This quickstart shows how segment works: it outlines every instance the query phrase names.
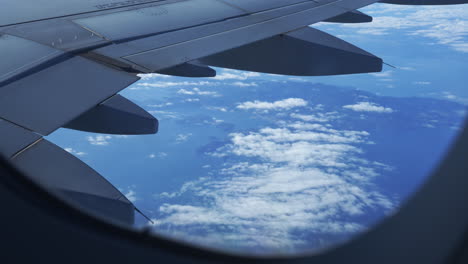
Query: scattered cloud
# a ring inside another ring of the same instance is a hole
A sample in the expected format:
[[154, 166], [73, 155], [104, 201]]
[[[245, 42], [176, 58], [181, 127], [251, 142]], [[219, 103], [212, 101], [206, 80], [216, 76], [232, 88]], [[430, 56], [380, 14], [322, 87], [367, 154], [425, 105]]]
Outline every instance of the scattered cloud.
[[442, 95], [442, 97], [446, 99], [453, 100], [458, 99], [458, 97], [452, 93], [450, 92], [443, 92]]
[[219, 74], [215, 77], [212, 79], [221, 80], [246, 80], [253, 77], [258, 77], [262, 75], [260, 73], [252, 72], [248, 72], [233, 70], [225, 70], [220, 74]]
[[72, 148], [64, 148], [64, 150], [76, 156], [83, 156], [87, 154], [86, 152], [78, 151]]
[[206, 107], [206, 109], [211, 110], [219, 111], [223, 112], [227, 112], [229, 110], [225, 107], [221, 107], [209, 106], [210, 107]]
[[147, 111], [153, 115], [157, 118], [159, 119], [163, 118], [168, 119], [177, 119], [181, 118], [181, 115], [179, 113], [175, 112], [167, 111], [156, 110]]
[[432, 83], [428, 81], [414, 81], [413, 84], [416, 85], [429, 85]]
[[138, 200], [140, 199], [138, 197], [137, 199], [136, 192], [134, 190], [130, 189], [124, 194], [127, 199], [131, 202], [133, 203], [137, 201]]
[[352, 105], [347, 105], [343, 106], [343, 108], [352, 110], [358, 112], [367, 112], [386, 113], [390, 113], [394, 112], [394, 110], [390, 108], [377, 105], [377, 104], [369, 102], [359, 102], [359, 103]]
[[369, 73], [369, 75], [370, 75], [381, 78], [385, 77], [386, 78], [391, 77], [393, 73], [393, 71], [389, 70], [390, 71], [386, 71], [375, 73]]
[[259, 85], [255, 82], [242, 82], [239, 81], [231, 83], [231, 85], [241, 87], [256, 87]]
[[168, 156], [168, 154], [164, 152], [160, 152], [158, 153], [150, 153], [152, 154], [148, 155], [148, 158], [153, 159], [160, 158], [164, 158]]
[[434, 39], [438, 44], [447, 45], [460, 52], [468, 52], [468, 8], [465, 6], [406, 6], [377, 4], [366, 8], [366, 12], [373, 15], [373, 22], [360, 24], [344, 24], [340, 27], [352, 28], [356, 29], [356, 33], [368, 35], [386, 35], [393, 31], [397, 30], [408, 35], [419, 36]]
[[[257, 131], [229, 134], [230, 142], [209, 154], [225, 161], [223, 168], [219, 169], [208, 167], [216, 176], [208, 176], [187, 182], [177, 191], [170, 193], [165, 192], [154, 197], [168, 201], [159, 208], [158, 216], [154, 220], [157, 231], [174, 234], [172, 230], [178, 230], [177, 237], [201, 243], [220, 246], [229, 245], [230, 249], [251, 250], [258, 252], [294, 252], [303, 245], [310, 247], [314, 239], [322, 234], [329, 236], [358, 232], [366, 228], [357, 220], [368, 211], [382, 210], [388, 212], [393, 209], [395, 203], [373, 189], [372, 180], [379, 175], [379, 170], [388, 169], [387, 165], [366, 160], [360, 157], [363, 151], [356, 145], [367, 143], [369, 134], [365, 131], [337, 130], [324, 124], [306, 123], [285, 123], [283, 127], [265, 127]], [[177, 202], [168, 202], [190, 194], [190, 202], [183, 198]], [[300, 129], [297, 124], [305, 125]]]
[[308, 102], [303, 99], [299, 98], [290, 98], [286, 99], [273, 102], [267, 102], [255, 100], [256, 101], [249, 101], [242, 103], [237, 106], [238, 109], [249, 110], [249, 109], [260, 110], [288, 110], [297, 107], [302, 107], [307, 106]]
[[141, 80], [148, 80], [155, 79], [166, 78], [170, 78], [174, 76], [164, 75], [155, 73], [151, 73], [149, 74], [138, 74], [137, 76], [141, 78]]
[[177, 92], [178, 94], [189, 95], [194, 95], [207, 96], [211, 96], [216, 97], [220, 96], [220, 94], [216, 92], [212, 91], [203, 91], [198, 88], [194, 87], [196, 88], [190, 89], [192, 90], [181, 89]]
[[166, 102], [168, 103], [155, 104], [151, 104], [146, 106], [153, 108], [161, 108], [169, 106], [171, 106], [174, 104], [171, 102]]
[[336, 119], [339, 117], [337, 112], [329, 112], [327, 113], [321, 113], [309, 114], [305, 115], [305, 114], [292, 113], [290, 116], [293, 118], [298, 119], [309, 122], [328, 122], [332, 120]]
[[192, 133], [189, 133], [185, 134], [178, 134], [176, 137], [176, 143], [180, 143], [185, 142], [192, 136]]
[[102, 146], [106, 146], [110, 144], [110, 141], [108, 140], [112, 139], [112, 136], [106, 135], [98, 135], [96, 136], [89, 136], [88, 135], [87, 140], [91, 145]]
[[138, 83], [135, 85], [127, 89], [134, 90], [148, 90], [154, 88], [167, 88], [171, 87], [192, 86], [216, 86], [220, 84], [219, 82], [205, 81], [179, 81], [181, 82], [173, 81], [158, 81], [154, 82], [148, 82]]

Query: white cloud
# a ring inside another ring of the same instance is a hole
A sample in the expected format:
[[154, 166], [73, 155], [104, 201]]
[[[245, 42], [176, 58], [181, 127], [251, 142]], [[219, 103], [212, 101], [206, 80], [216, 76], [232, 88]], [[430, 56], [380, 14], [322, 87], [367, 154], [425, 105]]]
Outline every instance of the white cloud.
[[220, 74], [219, 74], [215, 77], [212, 79], [221, 80], [246, 80], [253, 77], [257, 77], [261, 76], [261, 74], [254, 72], [246, 72], [234, 70], [225, 70]]
[[90, 136], [86, 137], [87, 141], [92, 145], [99, 146], [106, 146], [110, 144], [111, 143], [110, 140], [113, 139], [126, 139], [132, 137], [128, 135], [111, 135], [113, 136], [107, 135], [97, 135], [95, 136]]
[[281, 100], [273, 102], [267, 102], [255, 100], [256, 101], [248, 101], [240, 104], [236, 107], [239, 109], [250, 110], [248, 109], [265, 110], [288, 110], [292, 108], [298, 107], [302, 107], [307, 106], [308, 102], [303, 99], [299, 98], [289, 98], [287, 99]]
[[377, 104], [369, 102], [359, 102], [359, 103], [352, 105], [346, 105], [342, 107], [348, 109], [358, 112], [367, 112], [386, 113], [390, 113], [394, 112], [394, 110], [390, 108], [377, 105]]
[[293, 119], [294, 118], [309, 122], [328, 122], [339, 117], [337, 112], [327, 112], [329, 113], [324, 113], [308, 114], [308, 115], [293, 113], [290, 115]]
[[[257, 131], [229, 134], [230, 141], [210, 155], [224, 159], [224, 167], [220, 169], [209, 168], [213, 177], [202, 177], [195, 181], [186, 182], [177, 192], [159, 194], [154, 198], [171, 200], [188, 194], [192, 203], [183, 198], [175, 203], [166, 202], [159, 208], [158, 217], [154, 219], [156, 231], [168, 233], [184, 239], [212, 246], [229, 245], [230, 250], [240, 247], [239, 251], [245, 252], [254, 248], [258, 251], [270, 253], [279, 252], [293, 253], [303, 245], [311, 246], [312, 241], [321, 234], [329, 236], [360, 231], [365, 227], [357, 220], [366, 213], [381, 210], [387, 212], [394, 207], [394, 203], [373, 189], [372, 179], [379, 176], [379, 170], [388, 169], [386, 165], [361, 158], [362, 151], [356, 144], [367, 144], [368, 131], [337, 130], [325, 124], [303, 123], [283, 123], [284, 127], [276, 128], [266, 127]], [[322, 246], [319, 240], [317, 247]]]
[[175, 112], [167, 111], [155, 110], [148, 111], [148, 112], [153, 115], [159, 119], [163, 118], [172, 119], [177, 119], [181, 118], [181, 115], [179, 113]]
[[442, 95], [442, 97], [446, 99], [453, 100], [458, 99], [458, 97], [452, 93], [450, 92], [443, 92]]
[[216, 97], [220, 96], [220, 94], [216, 92], [212, 91], [203, 91], [198, 88], [194, 88], [191, 90], [181, 89], [177, 92], [178, 94], [189, 95], [193, 95], [210, 96]]
[[211, 110], [219, 111], [223, 112], [227, 112], [228, 110], [228, 109], [224, 107], [220, 107], [208, 106], [210, 107], [206, 107], [206, 109]]
[[218, 119], [215, 117], [210, 118], [212, 119], [204, 120], [203, 122], [204, 124], [215, 125], [219, 124], [224, 122], [224, 120]]
[[385, 71], [381, 72], [375, 73], [370, 73], [368, 74], [373, 76], [382, 78], [383, 77], [387, 77], [387, 78], [392, 76], [393, 72], [394, 71]]
[[429, 85], [432, 83], [428, 81], [416, 81], [412, 83], [415, 85]]
[[140, 199], [138, 197], [137, 199], [136, 192], [133, 190], [131, 189], [129, 190], [124, 194], [125, 196], [129, 201], [133, 203], [137, 201], [138, 200]]
[[170, 87], [191, 86], [216, 86], [220, 84], [219, 82], [203, 81], [185, 81], [181, 82], [169, 81], [159, 81], [155, 82], [148, 82], [138, 83], [128, 89], [133, 90], [148, 90], [152, 88], [166, 88]]
[[393, 31], [398, 31], [410, 35], [420, 36], [434, 39], [438, 44], [451, 46], [454, 49], [461, 52], [468, 52], [468, 38], [468, 9], [466, 5], [452, 6], [403, 6], [393, 5], [377, 4], [368, 8], [367, 13], [372, 14], [374, 18], [372, 23], [354, 24], [341, 25], [341, 27], [354, 28], [361, 34], [370, 35], [386, 35]]
[[88, 153], [84, 152], [78, 151], [72, 148], [64, 148], [64, 150], [76, 156], [83, 156], [87, 154]]
[[164, 152], [160, 152], [156, 154], [154, 153], [150, 153], [152, 154], [148, 155], [148, 158], [152, 159], [159, 158], [164, 158], [168, 156], [168, 154]]
[[242, 82], [239, 81], [231, 83], [231, 85], [241, 87], [257, 87], [258, 85], [257, 83], [253, 82]]
[[186, 134], [178, 134], [176, 138], [176, 142], [179, 143], [181, 143], [187, 141], [192, 135], [192, 133], [188, 133]]
[[155, 73], [151, 73], [149, 74], [138, 74], [137, 76], [141, 78], [141, 80], [146, 80], [162, 78], [170, 78], [174, 76], [164, 75]]
[[184, 102], [198, 102], [201, 100], [198, 98], [187, 98], [189, 99], [185, 99]]
[[98, 135], [96, 136], [89, 136], [88, 135], [87, 140], [91, 145], [102, 146], [106, 146], [110, 144], [110, 141], [108, 140], [112, 139], [112, 136], [106, 135]]
[[157, 108], [161, 108], [169, 106], [171, 106], [174, 104], [171, 102], [166, 102], [168, 103], [156, 104], [147, 105], [148, 107]]

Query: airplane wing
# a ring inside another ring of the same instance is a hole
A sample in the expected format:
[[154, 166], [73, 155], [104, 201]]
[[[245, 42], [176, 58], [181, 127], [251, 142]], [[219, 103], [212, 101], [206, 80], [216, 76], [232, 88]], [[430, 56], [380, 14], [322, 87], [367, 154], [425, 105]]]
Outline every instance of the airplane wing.
[[[121, 193], [85, 164], [70, 154], [42, 138], [61, 127], [98, 133], [119, 134], [149, 134], [158, 132], [158, 120], [118, 93], [139, 79], [139, 73], [155, 73], [191, 77], [211, 77], [217, 74], [210, 66], [277, 74], [312, 76], [379, 72], [382, 68], [382, 59], [347, 42], [308, 26], [321, 21], [336, 23], [359, 23], [372, 21], [371, 17], [356, 10], [379, 0], [86, 0], [2, 0], [0, 13], [0, 132], [3, 136], [0, 145], [0, 153], [10, 159], [18, 168], [37, 176], [42, 182], [54, 189], [67, 193], [85, 207], [90, 207], [89, 199], [100, 199], [94, 210], [103, 210], [105, 203], [110, 213], [127, 224], [133, 221], [132, 205]], [[386, 0], [381, 2], [400, 4], [421, 4], [464, 3], [468, 0]]]

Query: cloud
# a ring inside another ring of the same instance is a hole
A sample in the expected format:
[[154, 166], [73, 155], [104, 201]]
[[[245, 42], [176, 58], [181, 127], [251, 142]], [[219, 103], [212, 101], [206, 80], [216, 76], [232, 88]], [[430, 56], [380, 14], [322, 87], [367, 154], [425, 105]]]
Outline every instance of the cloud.
[[373, 179], [379, 176], [379, 170], [390, 169], [384, 164], [361, 158], [363, 151], [358, 145], [368, 143], [369, 132], [364, 131], [338, 130], [328, 125], [312, 123], [293, 123], [283, 122], [281, 127], [265, 127], [257, 131], [231, 133], [227, 144], [208, 154], [223, 160], [222, 168], [207, 167], [211, 173], [194, 181], [186, 182], [177, 192], [156, 194], [155, 199], [165, 201], [160, 207], [154, 220], [155, 230], [194, 242], [241, 252], [270, 253], [295, 253], [306, 245], [307, 248], [324, 246], [321, 235], [330, 237], [353, 233], [364, 230], [364, 224], [358, 219], [370, 212], [382, 211], [388, 212], [394, 208], [394, 203], [374, 188]]
[[203, 91], [198, 88], [194, 88], [191, 90], [181, 89], [177, 92], [178, 94], [189, 95], [193, 95], [210, 96], [216, 97], [220, 96], [220, 94], [216, 92], [210, 91]]
[[377, 104], [369, 102], [359, 102], [359, 103], [352, 105], [347, 105], [343, 106], [343, 108], [352, 110], [358, 112], [367, 112], [386, 113], [390, 113], [394, 112], [394, 110], [390, 108], [377, 105]]
[[239, 81], [231, 83], [232, 86], [245, 87], [257, 87], [258, 85], [257, 83], [253, 82], [242, 82]]
[[159, 119], [163, 118], [170, 119], [177, 119], [181, 118], [181, 115], [179, 113], [175, 112], [167, 111], [155, 110], [148, 111], [148, 112], [153, 115]]
[[112, 139], [112, 136], [106, 135], [98, 135], [96, 136], [89, 136], [88, 135], [87, 140], [91, 145], [102, 146], [106, 146], [110, 144], [110, 141], [108, 140]]
[[154, 153], [150, 153], [152, 154], [148, 155], [148, 158], [152, 159], [159, 158], [164, 158], [168, 156], [168, 154], [164, 152], [160, 152], [156, 154]]
[[216, 86], [220, 84], [219, 82], [203, 81], [185, 81], [181, 82], [169, 81], [160, 81], [156, 82], [148, 82], [138, 83], [128, 89], [133, 90], [148, 90], [154, 88], [166, 88], [170, 87], [191, 86]]
[[141, 78], [141, 80], [146, 80], [162, 78], [170, 78], [174, 76], [164, 75], [155, 73], [151, 73], [149, 74], [138, 74], [137, 76]]
[[428, 81], [414, 81], [413, 84], [416, 85], [429, 85], [432, 83]]
[[86, 137], [87, 141], [92, 145], [99, 146], [107, 146], [111, 143], [110, 140], [113, 139], [126, 139], [131, 137], [133, 136], [125, 135], [115, 135], [109, 136], [111, 135], [97, 135], [95, 136], [90, 136]]
[[452, 93], [450, 92], [443, 92], [442, 95], [442, 97], [446, 99], [453, 100], [458, 99], [458, 97]]
[[219, 74], [215, 77], [212, 79], [219, 80], [246, 80], [253, 77], [258, 77], [262, 75], [260, 73], [252, 72], [246, 72], [234, 70], [225, 70], [220, 74]]
[[330, 112], [326, 113], [319, 113], [306, 115], [302, 114], [292, 113], [290, 116], [293, 118], [299, 119], [304, 121], [313, 122], [328, 122], [334, 119], [337, 119], [338, 117], [338, 113], [336, 112]]
[[140, 199], [138, 197], [137, 199], [136, 192], [134, 190], [130, 189], [124, 194], [127, 199], [131, 202], [133, 203], [137, 201], [138, 200]]
[[206, 109], [211, 110], [219, 111], [223, 112], [227, 112], [229, 110], [225, 107], [221, 107], [209, 106], [210, 107], [206, 107]]
[[169, 106], [171, 106], [174, 104], [171, 102], [166, 102], [168, 103], [156, 104], [147, 105], [148, 107], [157, 108], [161, 108]]
[[468, 43], [467, 39], [468, 33], [468, 8], [465, 6], [404, 6], [393, 5], [377, 4], [366, 8], [366, 12], [373, 15], [373, 23], [339, 25], [340, 27], [351, 28], [355, 28], [357, 33], [367, 35], [385, 35], [397, 30], [408, 35], [419, 36], [434, 39], [438, 44], [447, 45], [460, 52], [468, 52]]
[[187, 98], [189, 99], [185, 99], [184, 102], [198, 102], [201, 100], [198, 98]]
[[391, 77], [393, 73], [393, 71], [382, 71], [384, 72], [374, 73], [370, 73], [368, 74], [373, 76], [382, 78], [383, 77]]
[[206, 124], [213, 125], [217, 125], [221, 123], [224, 123], [224, 120], [218, 119], [215, 117], [210, 118], [212, 119], [204, 120], [203, 123]]
[[192, 133], [189, 133], [185, 134], [178, 134], [176, 138], [176, 143], [181, 143], [187, 141], [192, 135]]
[[307, 106], [308, 102], [303, 99], [299, 98], [290, 98], [286, 99], [273, 102], [267, 102], [255, 100], [256, 101], [248, 101], [240, 104], [236, 107], [239, 109], [247, 110], [251, 109], [260, 110], [288, 110], [297, 107], [302, 107]]
[[64, 148], [64, 150], [76, 156], [83, 156], [87, 154], [88, 153], [84, 152], [78, 151], [72, 148]]

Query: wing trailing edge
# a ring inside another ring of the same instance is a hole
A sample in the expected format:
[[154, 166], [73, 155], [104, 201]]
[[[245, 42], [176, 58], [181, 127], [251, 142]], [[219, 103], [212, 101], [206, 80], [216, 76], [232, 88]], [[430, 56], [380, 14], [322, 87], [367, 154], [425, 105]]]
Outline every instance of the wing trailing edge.
[[59, 147], [44, 139], [39, 135], [5, 120], [0, 120], [0, 135], [7, 140], [0, 141], [0, 154], [11, 161], [13, 165], [22, 171], [33, 180], [75, 205], [98, 216], [115, 221], [121, 224], [132, 225], [134, 221], [134, 205], [117, 189], [99, 174], [73, 155]]
[[47, 135], [125, 88], [139, 79], [137, 76], [113, 69], [81, 57], [73, 57], [1, 87], [0, 94], [0, 117], [11, 122], [43, 135]]
[[123, 224], [132, 225], [134, 221], [134, 206], [123, 194], [99, 174], [73, 155], [69, 153], [61, 148], [46, 140], [43, 139], [34, 143], [11, 158], [12, 164], [36, 181], [50, 190], [57, 193], [68, 201], [75, 205], [93, 213], [97, 216], [116, 221]]
[[313, 76], [347, 74], [374, 72], [380, 72], [382, 68], [382, 59], [344, 41], [316, 29], [308, 27], [302, 29], [278, 36], [257, 42], [200, 59], [200, 62], [208, 65], [226, 68], [259, 72], [278, 74], [302, 76]]

